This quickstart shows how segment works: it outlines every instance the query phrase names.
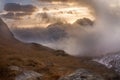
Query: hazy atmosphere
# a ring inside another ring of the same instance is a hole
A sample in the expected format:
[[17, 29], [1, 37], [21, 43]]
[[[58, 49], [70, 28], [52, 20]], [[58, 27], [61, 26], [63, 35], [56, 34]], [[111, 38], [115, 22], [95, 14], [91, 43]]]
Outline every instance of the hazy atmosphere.
[[[68, 53], [72, 55], [84, 55], [91, 54], [96, 55], [103, 54], [120, 50], [119, 41], [119, 36], [120, 30], [118, 29], [119, 27], [119, 4], [116, 0], [108, 1], [110, 0], [103, 1], [105, 0], [99, 0], [97, 1], [93, 0], [89, 1], [85, 0], [67, 0], [63, 1], [57, 0], [28, 0], [20, 0], [22, 1], [16, 0], [4, 0], [0, 2], [2, 3], [1, 7], [1, 11], [2, 11], [1, 15], [5, 22], [6, 22], [16, 38], [22, 41], [27, 42], [32, 42], [42, 44], [51, 47], [51, 48], [64, 50]], [[83, 22], [82, 26], [81, 22]]]
[[120, 0], [0, 0], [0, 80], [120, 80]]

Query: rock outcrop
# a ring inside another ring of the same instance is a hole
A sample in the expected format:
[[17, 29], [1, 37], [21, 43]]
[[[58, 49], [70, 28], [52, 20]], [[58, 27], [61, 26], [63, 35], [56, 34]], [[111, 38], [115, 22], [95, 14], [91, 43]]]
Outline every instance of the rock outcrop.
[[11, 39], [14, 40], [14, 38], [12, 34], [7, 26], [3, 21], [4, 20], [0, 19], [0, 36], [2, 41], [2, 39], [5, 40], [9, 40], [10, 42]]
[[11, 66], [8, 68], [12, 71], [16, 71], [18, 74], [15, 75], [15, 80], [41, 80], [42, 75], [40, 73], [30, 70], [23, 69], [17, 66]]
[[120, 74], [120, 52], [116, 53], [110, 54], [108, 54], [98, 59], [93, 60], [96, 61], [97, 61], [97, 62], [102, 64], [109, 68], [113, 69]]
[[97, 74], [87, 70], [83, 69], [80, 69], [75, 72], [71, 74], [61, 78], [58, 80], [106, 80], [103, 78], [99, 75], [97, 75]]

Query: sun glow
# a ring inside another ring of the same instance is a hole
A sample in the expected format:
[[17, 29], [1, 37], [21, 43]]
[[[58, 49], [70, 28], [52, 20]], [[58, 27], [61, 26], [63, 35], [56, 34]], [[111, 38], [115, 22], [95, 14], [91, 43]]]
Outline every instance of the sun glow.
[[90, 10], [86, 7], [66, 7], [62, 8], [50, 8], [52, 9], [48, 8], [46, 8], [48, 9], [44, 11], [41, 9], [36, 13], [45, 13], [52, 17], [59, 18], [60, 18], [67, 22], [67, 23], [71, 23], [72, 24], [73, 23], [78, 19], [86, 17], [92, 20], [94, 20], [94, 16], [92, 15], [91, 14]]
[[21, 28], [26, 28], [41, 27], [45, 28], [49, 26], [48, 25], [58, 22], [60, 22], [72, 24], [77, 20], [79, 19], [86, 18], [84, 17], [91, 19], [91, 20], [95, 20], [95, 18], [92, 11], [89, 7], [85, 6], [78, 6], [78, 5], [74, 3], [70, 3], [69, 1], [69, 3], [65, 2], [66, 3], [62, 2], [41, 2], [38, 6], [39, 10], [38, 8], [38, 11], [34, 12], [32, 15], [23, 17], [22, 20], [16, 20], [12, 22], [13, 23], [9, 25], [14, 26]]

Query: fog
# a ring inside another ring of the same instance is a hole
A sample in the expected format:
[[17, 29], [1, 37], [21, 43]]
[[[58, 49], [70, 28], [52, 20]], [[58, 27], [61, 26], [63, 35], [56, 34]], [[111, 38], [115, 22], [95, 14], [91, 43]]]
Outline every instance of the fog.
[[119, 4], [119, 0], [115, 0], [109, 1], [110, 0], [103, 1], [105, 0], [99, 0], [97, 1], [93, 0], [92, 4], [95, 9], [96, 13], [96, 21], [94, 27], [95, 25], [95, 30], [100, 34], [99, 38], [98, 49], [98, 53], [101, 54], [116, 52], [118, 52], [120, 49], [119, 43], [120, 37], [119, 33], [120, 33], [119, 27], [120, 23], [119, 25], [120, 18], [120, 14], [119, 10], [120, 6]]
[[[85, 2], [86, 5], [84, 5], [93, 11], [91, 14], [96, 18], [90, 21], [87, 18], [87, 20], [82, 17], [82, 18], [75, 19], [73, 23], [72, 24], [63, 20], [59, 18], [53, 17], [48, 16], [50, 15], [44, 16], [46, 15], [42, 16], [40, 24], [33, 25], [35, 26], [31, 28], [24, 28], [12, 27], [11, 30], [17, 39], [18, 39], [24, 42], [43, 44], [44, 45], [50, 47], [54, 49], [58, 49], [66, 51], [68, 54], [76, 56], [98, 56], [106, 54], [120, 51], [120, 31], [119, 27], [120, 23], [119, 24], [120, 18], [120, 13], [119, 9], [120, 7], [119, 2], [116, 1], [118, 0], [110, 0], [112, 1], [106, 0], [79, 0], [71, 2], [78, 3], [75, 5], [81, 5], [81, 2]], [[35, 21], [37, 16], [30, 22], [29, 20], [26, 22], [23, 19], [23, 23], [28, 23], [27, 22], [30, 24]], [[68, 0], [64, 2], [64, 4], [70, 1]], [[15, 24], [20, 24], [16, 22], [18, 21], [14, 21], [17, 23]], [[48, 27], [43, 27], [43, 26], [47, 26]], [[40, 0], [41, 3], [42, 0]], [[41, 24], [46, 24], [44, 25]], [[12, 26], [14, 25], [9, 25]]]

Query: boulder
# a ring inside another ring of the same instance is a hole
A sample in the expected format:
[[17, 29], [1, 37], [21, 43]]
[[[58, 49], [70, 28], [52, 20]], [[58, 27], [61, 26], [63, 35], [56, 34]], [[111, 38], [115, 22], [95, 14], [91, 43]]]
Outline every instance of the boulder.
[[34, 71], [23, 71], [23, 73], [19, 74], [21, 75], [16, 76], [15, 80], [41, 80], [41, 77], [42, 75]]
[[15, 73], [15, 80], [41, 80], [42, 75], [39, 73], [32, 70], [27, 70], [17, 66], [9, 66], [9, 69]]
[[64, 77], [62, 77], [58, 80], [104, 80], [104, 78], [103, 78], [99, 75], [90, 71], [84, 69], [80, 69], [71, 74]]

